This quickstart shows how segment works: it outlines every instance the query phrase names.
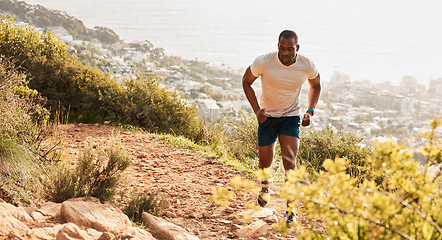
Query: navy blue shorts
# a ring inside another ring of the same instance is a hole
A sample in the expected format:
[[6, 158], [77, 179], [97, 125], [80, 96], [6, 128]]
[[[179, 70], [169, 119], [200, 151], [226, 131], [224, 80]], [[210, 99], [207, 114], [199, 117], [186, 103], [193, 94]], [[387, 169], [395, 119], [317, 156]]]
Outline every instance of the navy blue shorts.
[[271, 144], [275, 142], [279, 135], [284, 135], [291, 136], [299, 138], [300, 128], [300, 123], [301, 121], [300, 116], [291, 116], [287, 117], [282, 117], [278, 118], [272, 117], [268, 117], [264, 123], [259, 122], [258, 133], [258, 146], [266, 146]]

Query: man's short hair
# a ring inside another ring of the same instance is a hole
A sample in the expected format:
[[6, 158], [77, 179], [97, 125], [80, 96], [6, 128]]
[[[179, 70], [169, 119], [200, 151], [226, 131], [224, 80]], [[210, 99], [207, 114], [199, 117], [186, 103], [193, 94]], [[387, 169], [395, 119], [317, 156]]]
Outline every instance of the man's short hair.
[[296, 33], [294, 31], [290, 30], [285, 30], [281, 32], [279, 36], [278, 41], [279, 42], [281, 38], [289, 39], [294, 38], [296, 45], [298, 42], [298, 37]]

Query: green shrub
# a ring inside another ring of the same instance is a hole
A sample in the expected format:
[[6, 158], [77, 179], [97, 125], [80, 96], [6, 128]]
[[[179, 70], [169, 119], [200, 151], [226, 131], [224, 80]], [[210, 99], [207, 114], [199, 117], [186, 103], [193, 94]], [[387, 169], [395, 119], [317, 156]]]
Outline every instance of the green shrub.
[[62, 202], [70, 198], [86, 196], [93, 196], [98, 198], [102, 202], [111, 200], [114, 195], [123, 171], [131, 164], [131, 158], [127, 156], [120, 143], [114, 140], [110, 143], [107, 152], [100, 147], [95, 149], [90, 145], [85, 149], [79, 159], [74, 171], [68, 165], [61, 163], [54, 166], [52, 172], [49, 176], [46, 183], [45, 195], [48, 200], [56, 202]]
[[[316, 173], [316, 181], [312, 182], [304, 165], [299, 169], [289, 173], [288, 180], [282, 192], [282, 196], [286, 199], [302, 202], [303, 208], [299, 210], [307, 214], [312, 219], [324, 218], [324, 224], [329, 230], [324, 236], [312, 227], [303, 233], [302, 237], [307, 239], [316, 238], [325, 238], [338, 239], [401, 239], [442, 239], [442, 218], [440, 218], [440, 210], [442, 206], [442, 173], [440, 167], [441, 159], [437, 157], [440, 156], [442, 151], [441, 140], [436, 138], [435, 130], [441, 123], [441, 119], [435, 119], [432, 125], [432, 131], [424, 136], [429, 140], [429, 145], [420, 149], [427, 158], [429, 162], [423, 166], [413, 160], [413, 152], [402, 147], [391, 141], [375, 143], [373, 155], [367, 159], [367, 173], [362, 182], [348, 174], [347, 167], [350, 161], [342, 158], [324, 160], [323, 167], [327, 170]], [[376, 180], [382, 178], [382, 183], [378, 184]], [[436, 170], [430, 174], [430, 167]]]
[[128, 203], [127, 207], [125, 207], [123, 211], [132, 221], [137, 222], [141, 222], [142, 212], [146, 212], [156, 216], [161, 216], [161, 214], [164, 209], [165, 205], [165, 201], [163, 197], [159, 197], [158, 193], [153, 193], [149, 195], [144, 194], [140, 193], [136, 193], [131, 199]]
[[193, 106], [180, 99], [180, 97], [176, 94], [168, 92], [164, 89], [159, 88], [158, 84], [155, 78], [146, 78], [142, 77], [136, 80], [131, 79], [124, 82], [124, 86], [126, 90], [125, 95], [123, 107], [123, 121], [127, 123], [144, 127], [150, 131], [184, 136], [196, 142], [201, 142], [206, 138], [207, 134], [204, 130], [203, 123], [198, 118], [197, 109]]
[[245, 164], [250, 167], [250, 169], [258, 169], [258, 143], [257, 139], [258, 129], [258, 122], [255, 115], [253, 113], [249, 114], [242, 112], [240, 114], [240, 122], [238, 122], [231, 120], [228, 124], [231, 130], [231, 132], [228, 138], [228, 145], [229, 151], [232, 156]]
[[365, 174], [365, 165], [366, 159], [370, 153], [369, 149], [359, 145], [363, 139], [358, 137], [353, 133], [346, 133], [339, 131], [335, 133], [331, 127], [327, 127], [323, 129], [317, 130], [310, 128], [302, 134], [300, 141], [300, 146], [298, 154], [298, 160], [301, 165], [305, 165], [310, 173], [326, 170], [323, 167], [323, 162], [327, 159], [333, 159], [337, 157], [348, 159], [349, 163], [347, 167], [347, 172], [352, 176], [359, 176]]
[[49, 30], [41, 35], [35, 30], [30, 27], [24, 28], [16, 25], [14, 21], [3, 16], [0, 23], [0, 54], [10, 57], [21, 63], [22, 71], [26, 73], [29, 79], [29, 87], [38, 91], [48, 99], [47, 105], [53, 112], [59, 109], [63, 112], [69, 111], [71, 115], [69, 119], [84, 122], [103, 122], [109, 120], [142, 127], [150, 131], [184, 136], [196, 142], [207, 143], [212, 139], [204, 123], [198, 119], [197, 111], [195, 107], [180, 99], [178, 95], [170, 93], [159, 87], [156, 79], [143, 77], [128, 80], [122, 85], [118, 83], [108, 75], [103, 73], [98, 69], [83, 65], [76, 57], [68, 54], [67, 46], [61, 41], [55, 33]]
[[96, 155], [92, 151], [93, 148], [87, 148], [79, 162], [77, 170], [79, 175], [80, 193], [86, 195], [94, 196], [98, 198], [102, 201], [110, 200], [114, 194], [122, 173], [131, 163], [131, 158], [126, 154], [120, 143], [113, 142], [107, 153], [108, 160], [106, 161], [106, 153], [100, 149], [98, 149]]
[[56, 10], [50, 10], [40, 5], [31, 5], [21, 1], [11, 0], [2, 0], [1, 2], [0, 11], [12, 13], [14, 15], [19, 19], [23, 20], [26, 22], [32, 22], [36, 27], [44, 28], [56, 26], [60, 26], [66, 29], [74, 38], [78, 38], [90, 40], [94, 38], [105, 43], [115, 43], [120, 39], [112, 30], [105, 28], [95, 28], [95, 30], [86, 28], [83, 23], [79, 20], [66, 14], [66, 13]]
[[44, 183], [44, 197], [48, 200], [53, 202], [60, 203], [68, 199], [78, 196], [78, 178], [74, 171], [72, 171], [69, 163], [63, 162], [59, 162], [51, 167], [49, 167], [50, 171], [46, 180]]
[[222, 119], [218, 120], [218, 121], [207, 124], [207, 135], [206, 137], [208, 145], [215, 154], [220, 157], [225, 156], [228, 151], [228, 149], [226, 146], [228, 142], [227, 131], [226, 125], [227, 125], [226, 121]]
[[[351, 160], [348, 169], [349, 173], [353, 176], [358, 176], [364, 173], [365, 160], [370, 153], [370, 149], [359, 146], [359, 144], [363, 139], [358, 137], [353, 133], [343, 133], [342, 131], [334, 132], [329, 126], [328, 128], [317, 130], [308, 127], [301, 135], [298, 156], [298, 160], [301, 165], [306, 165], [309, 172], [318, 172], [323, 169], [321, 164], [326, 160], [338, 156]], [[258, 146], [257, 141], [258, 123], [254, 114], [240, 113], [240, 122], [230, 121], [228, 124], [231, 130], [228, 140], [228, 150], [232, 156], [246, 165], [251, 169], [257, 170], [258, 166]], [[283, 174], [285, 169], [283, 169], [279, 143], [276, 143], [274, 162], [271, 168], [278, 174]]]
[[1, 55], [0, 56], [0, 96], [2, 96], [0, 99], [0, 135], [4, 135], [16, 140], [31, 147], [37, 143], [40, 139], [38, 138], [42, 131], [44, 131], [45, 125], [48, 119], [48, 111], [44, 108], [45, 100], [37, 91], [29, 89], [27, 85], [27, 80], [25, 75], [18, 73], [18, 70], [10, 60]]
[[[297, 169], [289, 171], [286, 182], [279, 191], [281, 198], [290, 202], [287, 211], [295, 211], [296, 215], [302, 216], [302, 225], [294, 223], [296, 237], [302, 239], [442, 239], [442, 219], [439, 212], [442, 207], [442, 139], [438, 139], [435, 131], [442, 123], [442, 119], [435, 119], [431, 125], [432, 131], [421, 136], [428, 140], [428, 146], [420, 148], [420, 152], [426, 156], [428, 161], [424, 166], [413, 160], [413, 151], [405, 149], [392, 141], [376, 142], [374, 147], [373, 154], [367, 157], [365, 166], [367, 171], [363, 178], [353, 177], [348, 171], [349, 159], [336, 157], [335, 160], [327, 159], [322, 164], [323, 169], [318, 172], [309, 173], [305, 164]], [[237, 176], [231, 180], [231, 187], [237, 191], [258, 193], [260, 189], [256, 186], [255, 182]], [[229, 201], [235, 197], [234, 191], [227, 188], [220, 188], [213, 192], [211, 200], [222, 205], [227, 205]], [[270, 168], [258, 171], [257, 178], [262, 181], [270, 178]], [[289, 230], [285, 222], [281, 221], [273, 225], [284, 234], [288, 234]], [[254, 203], [247, 203], [248, 208], [259, 212], [259, 207]], [[243, 221], [251, 218], [250, 214], [244, 214]], [[381, 178], [381, 183], [376, 182]]]
[[38, 91], [48, 99], [48, 105], [53, 111], [60, 109], [65, 111], [69, 109], [74, 114], [90, 114], [105, 115], [113, 96], [108, 94], [117, 94], [122, 89], [116, 82], [96, 69], [82, 65], [75, 57], [69, 55], [67, 47], [59, 38], [55, 33], [49, 30], [41, 35], [35, 30], [30, 27], [24, 28], [16, 25], [12, 19], [2, 17], [0, 24], [0, 54], [14, 58], [16, 62], [21, 63], [21, 71], [26, 72], [29, 82], [29, 87]]
[[15, 140], [0, 134], [0, 198], [12, 203], [17, 204], [21, 202], [29, 203], [34, 196], [38, 195], [41, 188], [40, 178], [43, 173], [42, 167], [39, 165], [38, 156], [31, 151], [28, 146], [20, 144]]
[[47, 110], [43, 107], [44, 101], [36, 91], [28, 88], [25, 75], [19, 74], [11, 61], [0, 55], [0, 164], [0, 197], [12, 203], [29, 202], [31, 198], [37, 194], [40, 187], [40, 178], [43, 172], [42, 168], [39, 164], [39, 157], [37, 154], [39, 147], [39, 143], [45, 130], [47, 118]]

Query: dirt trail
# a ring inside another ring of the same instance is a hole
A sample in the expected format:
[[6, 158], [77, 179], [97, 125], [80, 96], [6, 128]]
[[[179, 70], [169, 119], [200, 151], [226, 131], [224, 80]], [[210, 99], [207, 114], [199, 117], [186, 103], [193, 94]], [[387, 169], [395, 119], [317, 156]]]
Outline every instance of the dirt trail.
[[[124, 132], [114, 127], [95, 124], [70, 124], [58, 126], [65, 134], [64, 151], [73, 162], [77, 159], [82, 150], [90, 143], [97, 145], [101, 143], [107, 143], [112, 135], [118, 135], [125, 149], [133, 158], [132, 164], [125, 174], [126, 179], [124, 192], [142, 192], [148, 194], [156, 192], [167, 196], [167, 206], [163, 218], [175, 224], [184, 228], [201, 239], [224, 239], [237, 238], [232, 227], [235, 220], [235, 215], [245, 210], [244, 202], [237, 198], [227, 207], [219, 206], [208, 200], [212, 190], [218, 187], [228, 187], [231, 178], [238, 174], [238, 171], [231, 167], [222, 166], [200, 154], [174, 147], [167, 143], [147, 134], [140, 132]], [[280, 236], [276, 231], [271, 231], [264, 239], [287, 239]], [[254, 201], [255, 195], [248, 194], [244, 197], [250, 201]], [[278, 210], [278, 220], [283, 218], [282, 212]]]

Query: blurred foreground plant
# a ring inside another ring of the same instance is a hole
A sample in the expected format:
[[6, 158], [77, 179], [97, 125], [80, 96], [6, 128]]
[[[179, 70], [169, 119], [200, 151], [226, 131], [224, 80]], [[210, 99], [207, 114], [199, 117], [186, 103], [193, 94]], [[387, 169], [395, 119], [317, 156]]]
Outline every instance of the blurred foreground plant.
[[[393, 239], [442, 239], [442, 218], [440, 218], [440, 209], [442, 209], [442, 196], [440, 160], [441, 149], [440, 140], [436, 140], [435, 130], [441, 123], [441, 119], [435, 119], [431, 125], [433, 130], [425, 136], [429, 140], [429, 144], [420, 150], [427, 156], [428, 162], [423, 167], [413, 160], [413, 152], [398, 145], [392, 141], [376, 142], [374, 148], [373, 155], [367, 159], [367, 174], [361, 182], [349, 175], [346, 170], [349, 164], [348, 160], [340, 158], [326, 160], [322, 166], [327, 170], [318, 172], [316, 182], [311, 182], [305, 166], [289, 172], [288, 179], [281, 192], [283, 199], [294, 200], [294, 204], [299, 203], [303, 205], [302, 211], [308, 214], [311, 219], [325, 218], [325, 223], [331, 230], [326, 234], [333, 239], [365, 239], [370, 238]], [[314, 229], [308, 229], [304, 234], [304, 238], [312, 238], [319, 235]], [[438, 169], [429, 175], [428, 168]]]
[[[364, 177], [354, 176], [347, 171], [351, 161], [338, 157], [334, 160], [328, 159], [322, 163], [323, 169], [312, 176], [304, 164], [298, 169], [289, 171], [286, 182], [279, 192], [283, 199], [291, 201], [287, 210], [302, 214], [307, 214], [307, 222], [303, 224], [301, 231], [296, 231], [299, 238], [306, 239], [417, 239], [442, 239], [442, 219], [439, 214], [442, 207], [441, 139], [437, 138], [435, 131], [441, 124], [441, 119], [435, 119], [431, 125], [432, 131], [423, 135], [430, 143], [419, 150], [427, 157], [427, 163], [423, 166], [413, 160], [413, 152], [402, 147], [392, 141], [376, 142], [374, 147], [373, 154], [366, 159], [366, 165]], [[213, 193], [212, 200], [227, 205], [229, 199], [234, 196], [233, 190], [225, 189], [219, 189]], [[246, 192], [253, 188], [249, 181], [238, 176], [231, 180], [231, 185], [234, 190]], [[287, 234], [288, 230], [283, 221], [273, 226], [281, 232]], [[321, 218], [322, 224], [329, 230], [324, 233], [323, 229], [315, 228], [315, 222]], [[271, 176], [266, 171], [260, 171], [258, 175], [260, 180], [267, 179]]]

